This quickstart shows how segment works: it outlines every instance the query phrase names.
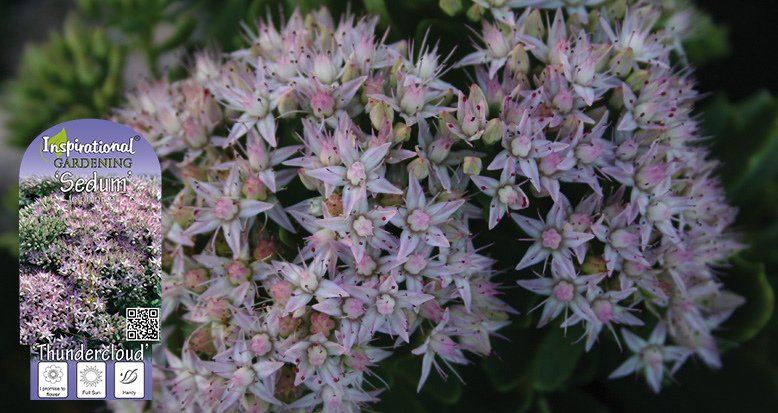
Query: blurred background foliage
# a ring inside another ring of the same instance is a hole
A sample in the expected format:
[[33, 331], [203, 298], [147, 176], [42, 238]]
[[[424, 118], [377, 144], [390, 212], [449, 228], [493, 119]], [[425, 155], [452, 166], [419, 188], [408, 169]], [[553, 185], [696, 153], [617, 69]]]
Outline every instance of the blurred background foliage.
[[[466, 386], [451, 371], [446, 382], [433, 372], [420, 394], [415, 393], [422, 361], [406, 346], [376, 369], [377, 376], [389, 385], [375, 409], [384, 412], [466, 412], [488, 410], [504, 412], [628, 411], [632, 412], [681, 411], [778, 411], [778, 319], [774, 314], [774, 292], [778, 287], [778, 99], [778, 79], [765, 68], [772, 68], [771, 56], [762, 49], [778, 41], [768, 13], [758, 12], [759, 2], [751, 0], [733, 8], [730, 1], [697, 2], [703, 13], [693, 34], [683, 45], [690, 63], [697, 67], [698, 90], [707, 94], [698, 108], [702, 132], [713, 148], [713, 156], [722, 161], [720, 173], [733, 203], [741, 209], [737, 224], [747, 248], [720, 272], [727, 287], [748, 299], [718, 334], [728, 350], [723, 357], [723, 369], [716, 371], [689, 362], [658, 396], [651, 394], [643, 380], [607, 380], [607, 376], [624, 359], [611, 335], [603, 333], [600, 344], [586, 354], [578, 340], [583, 331], [569, 327], [566, 337], [559, 325], [537, 330], [531, 311], [540, 298], [514, 286], [510, 271], [502, 277], [508, 303], [521, 312], [494, 342], [494, 355], [457, 369]], [[164, 76], [174, 79], [182, 76], [191, 52], [211, 46], [226, 52], [245, 44], [238, 23], [290, 15], [295, 8], [305, 11], [327, 5], [336, 16], [346, 11], [377, 13], [390, 41], [427, 37], [439, 43], [439, 53], [455, 61], [469, 50], [473, 34], [463, 27], [479, 27], [480, 9], [469, 0], [168, 0], [40, 0], [0, 2], [0, 33], [6, 41], [0, 54], [0, 115], [3, 152], [14, 146], [23, 149], [39, 132], [55, 124], [78, 118], [105, 118], [138, 81]], [[28, 349], [19, 347], [14, 337], [18, 327], [17, 235], [14, 211], [18, 210], [16, 182], [1, 182], [3, 212], [0, 218], [2, 260], [10, 270], [4, 279], [3, 326], [13, 339], [4, 341], [0, 367], [14, 379], [1, 390], [9, 399], [26, 401], [29, 380]], [[79, 411], [101, 408], [98, 402], [62, 402], [53, 411]], [[498, 246], [494, 256], [511, 256], [517, 249], [513, 235], [503, 227], [505, 242]], [[461, 86], [469, 82], [464, 72], [449, 74], [447, 80]], [[31, 404], [28, 411], [51, 411], [52, 404]], [[4, 161], [3, 169], [18, 169], [18, 163]], [[667, 0], [665, 5], [684, 4], [682, 0]]]

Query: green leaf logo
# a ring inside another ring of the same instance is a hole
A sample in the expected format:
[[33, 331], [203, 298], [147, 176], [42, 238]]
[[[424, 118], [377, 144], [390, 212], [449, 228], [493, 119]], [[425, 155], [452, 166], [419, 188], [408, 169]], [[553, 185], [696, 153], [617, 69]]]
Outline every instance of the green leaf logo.
[[[58, 146], [63, 143], [67, 143], [67, 137], [66, 132], [64, 128], [62, 128], [61, 132], [52, 137], [48, 141], [48, 146], [50, 147], [54, 146]], [[55, 152], [55, 156], [58, 158], [63, 154], [60, 152]], [[45, 161], [50, 162], [43, 157], [42, 146], [41, 148], [41, 156]]]

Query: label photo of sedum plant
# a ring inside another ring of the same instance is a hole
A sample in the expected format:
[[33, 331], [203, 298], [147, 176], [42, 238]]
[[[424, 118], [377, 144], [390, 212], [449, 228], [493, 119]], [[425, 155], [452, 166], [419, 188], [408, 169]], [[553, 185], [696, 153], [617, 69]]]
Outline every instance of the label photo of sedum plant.
[[101, 349], [109, 345], [124, 342], [125, 308], [159, 306], [159, 272], [160, 246], [156, 235], [159, 231], [159, 180], [137, 178], [132, 180], [126, 192], [78, 193], [62, 192], [60, 182], [48, 177], [32, 177], [22, 180], [20, 187], [20, 311], [21, 343], [32, 346], [49, 345], [51, 349], [62, 350], [81, 348]]

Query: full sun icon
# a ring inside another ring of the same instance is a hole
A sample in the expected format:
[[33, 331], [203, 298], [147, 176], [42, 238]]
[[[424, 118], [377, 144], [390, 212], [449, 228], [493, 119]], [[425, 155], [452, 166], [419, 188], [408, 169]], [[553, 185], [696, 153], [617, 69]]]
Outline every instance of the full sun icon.
[[102, 380], [102, 373], [96, 366], [90, 366], [81, 371], [81, 381], [88, 387], [96, 387]]

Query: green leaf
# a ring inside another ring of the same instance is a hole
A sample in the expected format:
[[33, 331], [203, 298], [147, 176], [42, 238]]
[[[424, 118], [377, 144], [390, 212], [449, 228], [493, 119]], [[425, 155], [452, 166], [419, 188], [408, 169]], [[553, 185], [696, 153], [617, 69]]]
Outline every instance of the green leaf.
[[[443, 404], [450, 405], [458, 402], [460, 398], [462, 390], [462, 385], [457, 376], [452, 372], [447, 372], [448, 378], [445, 380], [432, 368], [428, 377], [421, 390], [421, 395], [425, 397], [429, 397]], [[411, 357], [401, 361], [396, 365], [394, 370], [396, 375], [405, 379], [407, 386], [415, 390], [421, 376], [421, 371], [422, 357]], [[447, 367], [438, 361], [443, 369], [447, 371]], [[454, 368], [458, 367], [454, 364]]]
[[723, 368], [715, 372], [696, 363], [688, 362], [674, 376], [675, 380], [669, 381], [658, 395], [650, 391], [644, 379], [635, 380], [631, 377], [609, 380], [603, 383], [600, 393], [607, 395], [607, 401], [613, 410], [640, 413], [671, 412], [778, 412], [778, 376], [760, 356], [749, 349], [743, 348], [726, 353], [722, 359]]
[[703, 128], [705, 135], [716, 137], [712, 150], [714, 157], [724, 162], [719, 172], [734, 204], [751, 207], [761, 205], [751, 205], [752, 201], [763, 193], [766, 187], [778, 177], [778, 163], [773, 161], [778, 155], [778, 101], [766, 91], [762, 91], [742, 102], [733, 104], [722, 96], [717, 97], [704, 110]]
[[734, 198], [744, 202], [750, 201], [759, 195], [761, 189], [778, 174], [778, 162], [774, 162], [778, 157], [778, 128], [770, 131], [769, 136], [766, 140], [764, 146], [747, 158], [746, 168], [737, 180], [730, 187], [728, 192]]
[[610, 410], [596, 399], [590, 395], [580, 390], [571, 390], [567, 391], [555, 392], [546, 399], [552, 412], [572, 412], [574, 411], [596, 413], [606, 413]]
[[534, 373], [534, 386], [537, 390], [544, 391], [551, 391], [561, 387], [570, 377], [575, 368], [577, 363], [584, 351], [583, 343], [573, 344], [574, 339], [564, 336], [564, 329], [558, 328], [554, 328], [550, 330], [541, 343], [535, 358], [533, 369]]
[[697, 21], [697, 26], [701, 26], [698, 31], [694, 36], [684, 41], [684, 48], [691, 63], [695, 66], [699, 67], [711, 62], [723, 59], [729, 55], [731, 51], [729, 28], [724, 25], [714, 25], [709, 16], [705, 15]]
[[379, 26], [384, 27], [394, 26], [390, 15], [387, 8], [384, 0], [363, 0], [363, 4], [366, 11], [375, 14], [379, 16]]
[[410, 390], [408, 386], [394, 386], [381, 393], [379, 402], [375, 404], [375, 412], [391, 412], [414, 413], [426, 413], [427, 411], [424, 406], [420, 401], [420, 397], [414, 392]]
[[501, 330], [500, 334], [506, 336], [511, 341], [494, 338], [492, 342], [493, 350], [496, 356], [485, 359], [481, 364], [482, 369], [487, 373], [493, 386], [500, 392], [507, 392], [516, 388], [525, 378], [529, 374], [532, 361], [539, 343], [542, 338], [541, 330], [534, 328], [517, 328], [514, 324]]
[[291, 233], [287, 230], [283, 228], [279, 228], [279, 237], [282, 243], [287, 246], [290, 247], [294, 247], [296, 246], [296, 242], [293, 238], [293, 234]]
[[439, 0], [439, 7], [448, 15], [453, 17], [461, 12], [463, 8], [462, 0]]
[[753, 338], [762, 330], [772, 317], [774, 306], [774, 292], [765, 273], [764, 264], [749, 262], [736, 256], [733, 260], [733, 266], [728, 272], [726, 283], [727, 288], [745, 298], [746, 302], [734, 312], [732, 316], [724, 324], [721, 334], [725, 338], [739, 342], [745, 342]]
[[192, 16], [186, 16], [180, 20], [172, 34], [164, 41], [155, 48], [155, 53], [161, 53], [170, 50], [183, 44], [187, 41], [197, 25], [196, 19]]
[[[65, 129], [64, 130], [64, 126], [61, 131], [49, 139], [48, 144], [50, 146], [57, 146], [63, 143], [67, 143], [67, 137]], [[61, 152], [55, 152], [55, 155], [58, 159], [63, 153]]]

